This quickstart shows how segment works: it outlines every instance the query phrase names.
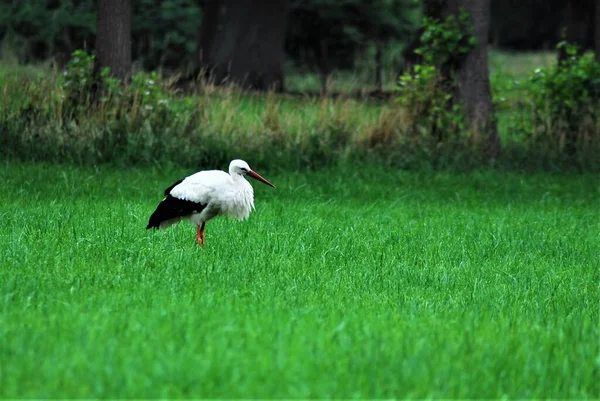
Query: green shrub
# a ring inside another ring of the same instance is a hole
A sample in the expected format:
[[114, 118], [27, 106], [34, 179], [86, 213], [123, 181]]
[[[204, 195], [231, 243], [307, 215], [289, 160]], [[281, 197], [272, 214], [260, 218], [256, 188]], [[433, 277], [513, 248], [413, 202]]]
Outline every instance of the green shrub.
[[580, 54], [575, 46], [562, 42], [558, 48], [565, 48], [568, 56], [565, 60], [549, 68], [539, 68], [535, 70], [525, 85], [531, 112], [521, 114], [522, 118], [518, 121], [517, 128], [528, 143], [529, 147], [538, 149], [545, 158], [559, 162], [573, 163], [582, 166], [589, 161], [598, 160], [597, 155], [600, 150], [600, 123], [598, 114], [600, 109], [600, 62], [596, 61], [592, 52]]
[[409, 115], [408, 121], [412, 124], [408, 128], [409, 135], [425, 135], [433, 141], [434, 146], [439, 146], [451, 138], [459, 136], [466, 128], [464, 116], [459, 104], [454, 101], [454, 93], [448, 87], [444, 77], [440, 75], [434, 66], [425, 64], [426, 65], [414, 65], [414, 74], [406, 73], [399, 77], [399, 91], [398, 102], [406, 108]]
[[468, 33], [472, 29], [467, 12], [463, 12], [456, 18], [453, 14], [442, 21], [426, 17], [422, 19], [423, 33], [420, 39], [422, 45], [414, 51], [422, 56], [424, 62], [413, 66], [412, 71], [407, 71], [399, 77], [397, 101], [406, 109], [405, 130], [403, 137], [413, 138], [413, 143], [424, 151], [426, 156], [436, 164], [442, 163], [444, 158], [454, 158], [465, 152], [477, 153], [477, 149], [467, 149], [473, 142], [468, 137], [466, 121], [463, 111], [455, 96], [458, 89], [458, 79], [454, 71], [476, 43], [476, 39]]
[[478, 40], [470, 34], [472, 27], [469, 14], [463, 11], [458, 16], [450, 15], [443, 20], [428, 17], [424, 17], [422, 21], [423, 32], [420, 38], [421, 46], [414, 51], [423, 57], [424, 64], [435, 66], [444, 73], [449, 73], [458, 66], [475, 45]]

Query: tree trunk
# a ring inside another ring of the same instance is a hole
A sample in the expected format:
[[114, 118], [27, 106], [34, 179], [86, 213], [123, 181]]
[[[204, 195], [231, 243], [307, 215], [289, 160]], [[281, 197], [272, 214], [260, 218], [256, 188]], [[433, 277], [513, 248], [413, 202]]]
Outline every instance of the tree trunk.
[[493, 159], [498, 155], [500, 147], [496, 124], [493, 119], [493, 110], [488, 65], [487, 44], [490, 22], [490, 0], [460, 0], [458, 5], [471, 15], [471, 19], [473, 26], [473, 34], [478, 41], [475, 47], [466, 57], [460, 69], [459, 94], [464, 106], [467, 118], [470, 122], [470, 127], [476, 132], [485, 136], [486, 140], [488, 156]]
[[324, 39], [319, 40], [318, 58], [319, 74], [320, 76], [321, 92], [320, 92], [322, 96], [326, 95], [327, 91], [327, 84], [329, 73], [328, 45], [327, 40], [323, 38]]
[[206, 0], [203, 9], [203, 20], [199, 38], [197, 54], [199, 66], [207, 70], [211, 79], [217, 84], [234, 83], [245, 88], [261, 90], [275, 90], [280, 91], [284, 89], [284, 78], [282, 68], [285, 35], [289, 5], [289, 0]]
[[196, 57], [200, 69], [207, 68], [209, 63], [208, 56], [210, 52], [210, 47], [214, 40], [219, 24], [218, 19], [222, 1], [216, 0], [207, 0], [202, 2], [201, 6], [202, 8], [202, 22], [200, 26], [199, 33], [197, 40]]
[[600, 0], [595, 0], [594, 9], [595, 7], [594, 14], [594, 19], [593, 23], [594, 27], [594, 45], [595, 57], [597, 61], [600, 61]]
[[383, 89], [383, 54], [382, 45], [379, 41], [376, 45], [375, 66], [375, 82], [376, 90], [382, 93]]
[[97, 0], [97, 7], [96, 57], [96, 71], [109, 66], [111, 75], [125, 82], [130, 78], [132, 65], [131, 46], [131, 4], [130, 0]]

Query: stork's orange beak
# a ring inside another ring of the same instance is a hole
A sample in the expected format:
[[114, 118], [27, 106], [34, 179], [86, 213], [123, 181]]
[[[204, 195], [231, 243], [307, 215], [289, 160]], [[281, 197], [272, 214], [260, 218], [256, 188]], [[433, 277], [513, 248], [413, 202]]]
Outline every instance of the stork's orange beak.
[[259, 181], [263, 182], [263, 183], [272, 187], [275, 188], [275, 186], [267, 180], [261, 176], [257, 173], [252, 170], [249, 170], [246, 174], [254, 178]]

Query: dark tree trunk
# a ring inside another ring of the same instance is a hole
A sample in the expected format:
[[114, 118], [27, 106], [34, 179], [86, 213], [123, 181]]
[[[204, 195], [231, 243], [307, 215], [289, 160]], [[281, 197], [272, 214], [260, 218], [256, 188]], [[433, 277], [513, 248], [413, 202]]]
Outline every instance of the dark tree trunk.
[[219, 21], [218, 19], [222, 1], [216, 0], [207, 0], [202, 2], [201, 1], [202, 13], [202, 22], [200, 26], [199, 33], [197, 40], [196, 59], [200, 68], [207, 68], [209, 61], [208, 57], [218, 28]]
[[377, 91], [382, 92], [383, 88], [383, 52], [381, 42], [376, 44], [375, 67], [375, 83]]
[[131, 46], [131, 4], [130, 0], [97, 0], [97, 7], [96, 57], [96, 67], [97, 71], [104, 67], [109, 67], [111, 75], [124, 81], [126, 81], [130, 78], [132, 65]]
[[594, 14], [594, 19], [593, 23], [594, 27], [594, 45], [595, 57], [597, 61], [600, 61], [600, 0], [595, 0], [594, 9], [595, 7]]
[[325, 95], [327, 92], [327, 82], [329, 74], [328, 51], [328, 47], [327, 40], [323, 38], [324, 39], [319, 40], [319, 47], [318, 64], [320, 80], [321, 88], [321, 95]]
[[471, 19], [473, 26], [473, 34], [477, 39], [477, 43], [473, 50], [467, 55], [460, 69], [459, 95], [464, 105], [465, 111], [471, 127], [476, 132], [485, 136], [487, 147], [488, 156], [493, 159], [498, 155], [500, 147], [496, 124], [493, 119], [493, 109], [488, 66], [487, 41], [489, 36], [490, 16], [490, 0], [460, 0], [458, 5], [471, 15]]
[[210, 77], [216, 84], [234, 83], [246, 88], [261, 90], [275, 90], [279, 91], [284, 89], [284, 78], [282, 68], [284, 43], [289, 5], [289, 0], [207, 0], [204, 2], [202, 27], [200, 32], [197, 52], [199, 67], [208, 71]]

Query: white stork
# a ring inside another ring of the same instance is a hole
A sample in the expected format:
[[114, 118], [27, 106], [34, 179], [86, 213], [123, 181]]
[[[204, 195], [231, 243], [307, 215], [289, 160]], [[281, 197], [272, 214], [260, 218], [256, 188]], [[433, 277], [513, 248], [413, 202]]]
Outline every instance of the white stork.
[[243, 176], [248, 175], [274, 188], [274, 185], [252, 170], [245, 161], [237, 159], [232, 161], [229, 166], [229, 174], [223, 171], [215, 170], [201, 171], [176, 182], [164, 191], [165, 198], [157, 207], [150, 217], [147, 229], [156, 228], [164, 229], [183, 220], [188, 220], [197, 227], [196, 242], [200, 245], [204, 245], [204, 230], [206, 222], [215, 217], [222, 215], [234, 217], [240, 220], [246, 219], [254, 208], [254, 199], [253, 188]]

